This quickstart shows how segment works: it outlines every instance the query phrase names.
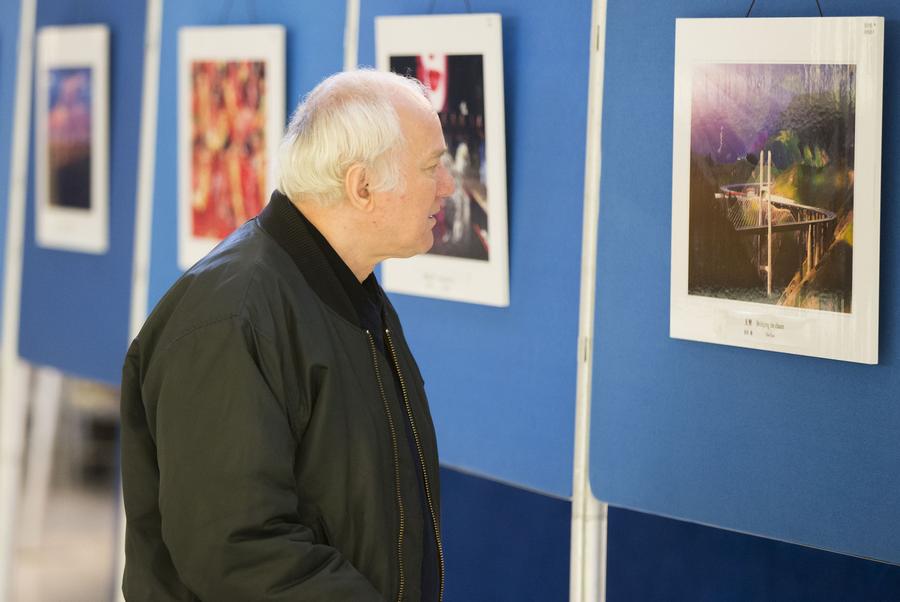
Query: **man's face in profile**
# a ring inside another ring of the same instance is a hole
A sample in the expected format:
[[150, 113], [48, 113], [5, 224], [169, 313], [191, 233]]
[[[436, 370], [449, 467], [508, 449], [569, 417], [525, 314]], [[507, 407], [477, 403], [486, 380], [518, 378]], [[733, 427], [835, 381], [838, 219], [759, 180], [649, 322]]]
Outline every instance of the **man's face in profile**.
[[397, 111], [406, 144], [399, 152], [401, 183], [395, 191], [373, 193], [376, 204], [373, 219], [378, 220], [383, 231], [384, 255], [390, 257], [408, 257], [427, 252], [432, 247], [434, 240], [432, 230], [436, 223], [434, 215], [440, 211], [444, 198], [452, 194], [454, 190], [454, 182], [446, 160], [446, 146], [438, 115], [424, 102], [405, 98], [397, 103]]

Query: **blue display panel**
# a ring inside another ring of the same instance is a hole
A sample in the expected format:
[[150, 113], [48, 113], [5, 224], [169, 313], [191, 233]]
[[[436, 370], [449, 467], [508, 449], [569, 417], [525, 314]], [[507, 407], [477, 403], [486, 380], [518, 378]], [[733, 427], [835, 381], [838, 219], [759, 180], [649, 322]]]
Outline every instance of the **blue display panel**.
[[444, 600], [474, 602], [564, 601], [568, 599], [571, 503], [565, 499], [544, 495], [441, 467], [441, 527], [446, 569]]
[[607, 579], [607, 600], [648, 602], [699, 601], [757, 602], [763, 600], [832, 602], [900, 600], [900, 567], [866, 560], [656, 516], [610, 507], [609, 512]]
[[[584, 161], [591, 6], [587, 0], [557, 4], [544, 2], [508, 0], [472, 3], [475, 11], [502, 14], [509, 222], [510, 306], [502, 309], [395, 294], [391, 295], [425, 379], [443, 463], [559, 495], [571, 494]], [[359, 64], [374, 65], [374, 17], [381, 15], [413, 15], [427, 12], [431, 2], [368, 0], [361, 7]], [[445, 1], [436, 4], [437, 13], [456, 13], [465, 10], [465, 3]]]
[[32, 120], [22, 279], [19, 352], [26, 361], [51, 366], [73, 375], [118, 384], [122, 359], [128, 343], [128, 315], [130, 303], [137, 159], [140, 122], [144, 31], [146, 4], [142, 1], [112, 3], [95, 0], [38, 0], [36, 12], [36, 27], [83, 24], [106, 24], [110, 29], [109, 113], [109, 251], [101, 256], [40, 248], [35, 245], [34, 114]]
[[[20, 14], [20, 0], [0, 0], [0, 13], [4, 16], [0, 23], [0, 282], [3, 282], [5, 270], [5, 243], [7, 231], [8, 197], [10, 186], [9, 172], [12, 153], [12, 143], [18, 55], [17, 51]], [[0, 312], [2, 312], [2, 295], [0, 295]]]
[[[597, 497], [616, 505], [857, 555], [900, 563], [900, 532], [896, 518], [900, 512], [900, 447], [897, 443], [900, 420], [898, 356], [898, 256], [900, 240], [888, 234], [881, 239], [880, 365], [871, 367], [790, 355], [669, 339], [673, 59], [676, 17], [742, 17], [750, 4], [744, 0], [656, 0], [639, 4], [610, 0], [608, 10], [598, 262], [590, 482]], [[900, 165], [900, 121], [896, 101], [900, 76], [900, 4], [886, 0], [824, 5], [827, 16], [886, 15], [881, 231], [891, 233], [900, 218], [894, 199]], [[815, 3], [804, 0], [759, 3], [752, 14], [763, 17], [818, 16]]]
[[186, 26], [273, 24], [282, 25], [286, 30], [286, 116], [290, 115], [300, 98], [325, 77], [343, 68], [344, 2], [317, 2], [310, 0], [286, 3], [275, 1], [223, 3], [219, 0], [201, 0], [194, 2], [167, 2], [164, 6], [161, 43], [158, 115], [149, 283], [149, 310], [181, 274], [177, 261], [178, 230], [177, 221], [178, 160], [177, 156], [178, 30]]

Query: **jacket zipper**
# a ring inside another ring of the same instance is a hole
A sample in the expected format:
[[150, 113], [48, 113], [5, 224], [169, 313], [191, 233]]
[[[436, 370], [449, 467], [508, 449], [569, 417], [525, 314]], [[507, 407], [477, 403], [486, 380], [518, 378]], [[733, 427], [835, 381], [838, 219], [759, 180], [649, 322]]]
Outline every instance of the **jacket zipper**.
[[397, 542], [397, 553], [399, 573], [399, 587], [397, 601], [402, 602], [405, 586], [405, 579], [402, 546], [405, 527], [405, 517], [401, 492], [399, 458], [399, 452], [395, 427], [378, 366], [377, 353], [373, 336], [370, 331], [366, 330], [369, 341], [377, 383], [390, 429], [394, 466], [395, 491], [397, 504], [399, 511], [399, 528]]
[[424, 456], [413, 416], [406, 385], [399, 365], [398, 358], [393, 343], [391, 334], [389, 329], [385, 329], [386, 340], [401, 387], [403, 399], [413, 435], [423, 475], [423, 480], [425, 491], [426, 499], [430, 513], [435, 536], [439, 563], [439, 578], [440, 582], [439, 595], [439, 600], [443, 601], [444, 581], [444, 561], [440, 531], [436, 514], [434, 508], [430, 488], [430, 484]]

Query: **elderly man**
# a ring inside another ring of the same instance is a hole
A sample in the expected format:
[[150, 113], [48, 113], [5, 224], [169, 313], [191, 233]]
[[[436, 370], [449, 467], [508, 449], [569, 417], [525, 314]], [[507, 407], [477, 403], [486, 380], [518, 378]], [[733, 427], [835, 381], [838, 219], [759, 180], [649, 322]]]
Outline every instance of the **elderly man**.
[[123, 484], [127, 521], [124, 590], [127, 600], [312, 600], [438, 600], [442, 596], [444, 572], [440, 532], [438, 467], [435, 438], [421, 376], [404, 339], [397, 315], [371, 272], [379, 260], [425, 253], [433, 244], [432, 229], [443, 198], [454, 192], [441, 125], [418, 82], [387, 73], [358, 71], [337, 74], [321, 82], [296, 109], [282, 144], [280, 186], [265, 209], [189, 270], [161, 300], [128, 351], [123, 372], [122, 403]]

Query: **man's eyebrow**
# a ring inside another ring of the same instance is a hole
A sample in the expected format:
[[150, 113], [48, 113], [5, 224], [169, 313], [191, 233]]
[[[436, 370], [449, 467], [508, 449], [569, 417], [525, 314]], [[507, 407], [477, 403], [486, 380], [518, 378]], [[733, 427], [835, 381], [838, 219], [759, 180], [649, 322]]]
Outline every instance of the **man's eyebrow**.
[[429, 160], [437, 159], [445, 155], [449, 154], [449, 149], [445, 147], [434, 151], [428, 156]]

